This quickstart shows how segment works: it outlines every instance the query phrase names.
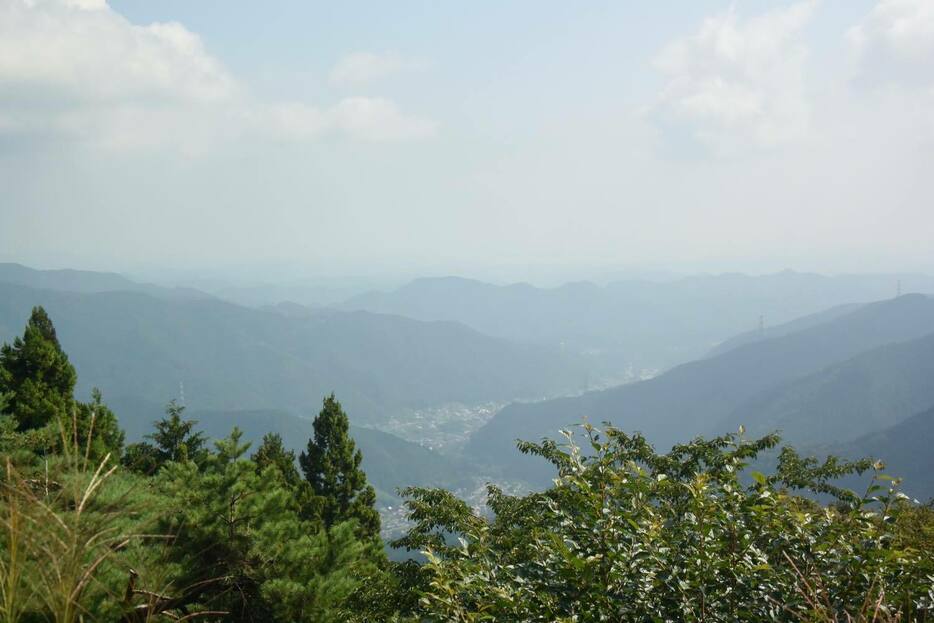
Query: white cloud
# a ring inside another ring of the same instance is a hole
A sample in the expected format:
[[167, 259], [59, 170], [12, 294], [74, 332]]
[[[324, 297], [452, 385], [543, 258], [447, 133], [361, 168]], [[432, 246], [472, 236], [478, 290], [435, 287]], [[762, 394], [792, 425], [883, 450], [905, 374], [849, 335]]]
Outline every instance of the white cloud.
[[85, 102], [127, 101], [145, 97], [173, 100], [214, 101], [227, 99], [237, 91], [236, 82], [213, 57], [206, 52], [198, 36], [176, 23], [157, 23], [146, 26], [133, 25], [100, 1], [80, 0], [26, 2], [22, 0], [1, 0], [0, 6], [0, 84], [9, 89], [39, 90], [73, 100]]
[[808, 129], [810, 113], [804, 83], [807, 49], [803, 40], [803, 31], [814, 10], [814, 2], [807, 1], [747, 19], [741, 19], [734, 9], [704, 20], [695, 34], [671, 43], [655, 58], [655, 67], [668, 78], [654, 111], [666, 124], [685, 125], [693, 136], [717, 151], [730, 152], [749, 146], [770, 146], [793, 141], [805, 135]]
[[384, 98], [350, 97], [342, 100], [335, 106], [323, 109], [297, 102], [284, 103], [270, 108], [264, 116], [262, 121], [275, 137], [288, 140], [302, 140], [314, 138], [330, 133], [339, 132], [356, 139], [376, 142], [427, 138], [435, 133], [437, 126], [435, 122], [404, 115], [392, 101]]
[[930, 141], [934, 136], [934, 3], [930, 0], [880, 0], [866, 17], [848, 31], [847, 35], [856, 59], [855, 81], [853, 85], [880, 116], [880, 124], [891, 132], [897, 127], [906, 128], [906, 133], [922, 141]]
[[390, 100], [351, 98], [322, 109], [302, 102], [265, 104], [258, 101], [205, 47], [199, 36], [177, 23], [133, 24], [109, 7], [104, 0], [0, 0], [0, 134], [15, 134], [83, 141], [114, 149], [170, 147], [189, 152], [208, 151], [218, 140], [266, 135], [307, 141], [332, 132], [363, 140], [402, 140], [430, 135], [435, 124], [401, 114]]
[[86, 10], [99, 10], [106, 9], [108, 6], [107, 0], [65, 0], [65, 4], [69, 6]]
[[286, 102], [270, 107], [261, 118], [256, 120], [258, 124], [267, 126], [265, 133], [279, 139], [288, 140], [304, 140], [313, 139], [323, 135], [328, 131], [331, 124], [325, 113], [317, 107], [299, 102]]
[[934, 84], [934, 3], [929, 0], [880, 0], [867, 17], [848, 31], [848, 37], [858, 57], [861, 75], [882, 82], [901, 82], [907, 84]]
[[401, 113], [392, 101], [381, 98], [353, 97], [342, 100], [331, 112], [335, 126], [353, 136], [367, 140], [382, 141], [400, 140], [406, 138], [425, 138], [435, 133], [437, 123], [409, 117]]
[[395, 52], [387, 52], [379, 54], [368, 52], [355, 52], [341, 58], [330, 72], [330, 80], [333, 84], [345, 86], [358, 86], [366, 84], [399, 74], [424, 70], [428, 66], [427, 62], [416, 59], [406, 58]]

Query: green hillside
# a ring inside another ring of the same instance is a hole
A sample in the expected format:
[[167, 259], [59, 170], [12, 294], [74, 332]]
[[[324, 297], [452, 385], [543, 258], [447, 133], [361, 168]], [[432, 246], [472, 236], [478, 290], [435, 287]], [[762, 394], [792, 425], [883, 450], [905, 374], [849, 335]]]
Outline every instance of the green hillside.
[[864, 435], [847, 443], [833, 444], [823, 448], [826, 453], [853, 459], [864, 457], [869, 457], [883, 461], [885, 473], [904, 479], [904, 488], [907, 493], [922, 501], [934, 500], [934, 408], [930, 408], [883, 430]]
[[742, 346], [719, 355], [679, 366], [653, 379], [598, 392], [536, 403], [514, 404], [505, 408], [472, 437], [466, 452], [500, 466], [507, 473], [541, 482], [545, 476], [535, 462], [513, 453], [516, 438], [535, 440], [546, 436], [555, 437], [557, 431], [585, 418], [594, 423], [609, 421], [625, 430], [642, 432], [661, 448], [699, 434], [707, 434], [743, 404], [794, 379], [803, 377], [882, 345], [916, 338], [934, 332], [934, 300], [919, 294], [906, 296], [863, 306], [844, 316], [791, 334]]
[[186, 399], [193, 409], [283, 409], [298, 414], [308, 413], [328, 392], [337, 391], [358, 423], [373, 422], [402, 410], [455, 401], [469, 403], [539, 396], [578, 388], [585, 373], [571, 357], [544, 347], [514, 344], [502, 339], [487, 337], [456, 323], [424, 322], [363, 312], [319, 312], [300, 317], [242, 307], [213, 299], [186, 300], [157, 298], [136, 292], [73, 293], [34, 289], [0, 283], [0, 340], [8, 340], [19, 333], [33, 305], [43, 305], [55, 319], [63, 344], [80, 370], [78, 393], [85, 396], [93, 385], [101, 388], [110, 403], [120, 408], [125, 422], [156, 408], [178, 395], [183, 382]]
[[794, 380], [758, 395], [737, 408], [726, 420], [711, 425], [708, 431], [736, 429], [741, 423], [753, 436], [776, 430], [791, 444], [843, 442], [877, 431], [889, 428], [934, 403], [934, 334], [916, 340], [879, 347], [800, 379]]

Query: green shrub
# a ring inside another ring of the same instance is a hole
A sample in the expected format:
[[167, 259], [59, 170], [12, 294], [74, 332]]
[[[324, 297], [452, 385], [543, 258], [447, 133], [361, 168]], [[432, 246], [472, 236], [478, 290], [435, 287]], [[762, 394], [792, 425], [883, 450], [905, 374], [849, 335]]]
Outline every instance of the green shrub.
[[[423, 615], [434, 621], [590, 621], [885, 620], [921, 621], [931, 616], [934, 597], [934, 567], [930, 542], [931, 517], [897, 491], [897, 483], [877, 474], [863, 496], [832, 485], [837, 477], [873, 468], [869, 462], [844, 463], [832, 458], [820, 463], [783, 448], [774, 474], [747, 473], [749, 464], [779, 441], [775, 435], [752, 441], [733, 435], [679, 445], [666, 454], [657, 454], [644, 438], [608, 427], [603, 435], [586, 424], [586, 454], [568, 437], [567, 445], [520, 443], [520, 450], [548, 459], [558, 469], [554, 485], [546, 491], [513, 498], [490, 486], [488, 502], [493, 518], [484, 517], [446, 491], [419, 489], [406, 490], [413, 529], [395, 545], [426, 551], [429, 583], [421, 601]], [[801, 493], [829, 496], [832, 503], [823, 506]]]

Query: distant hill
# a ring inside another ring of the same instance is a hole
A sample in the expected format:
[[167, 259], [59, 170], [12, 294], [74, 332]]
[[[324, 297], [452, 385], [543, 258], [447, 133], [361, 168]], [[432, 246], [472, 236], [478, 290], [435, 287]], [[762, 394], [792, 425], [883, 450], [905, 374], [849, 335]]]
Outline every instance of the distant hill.
[[149, 405], [161, 405], [179, 394], [181, 382], [192, 409], [282, 409], [301, 415], [316, 409], [323, 395], [335, 390], [357, 423], [375, 422], [408, 409], [453, 402], [474, 403], [547, 395], [577, 388], [585, 374], [573, 358], [546, 347], [514, 344], [500, 338], [488, 337], [457, 323], [427, 322], [371, 313], [327, 311], [294, 316], [242, 307], [215, 299], [163, 299], [136, 292], [75, 293], [41, 290], [0, 283], [0, 340], [10, 340], [21, 333], [32, 305], [43, 305], [51, 315], [63, 345], [79, 371], [79, 392], [85, 396], [93, 385], [101, 387], [107, 401], [131, 411], [118, 414], [125, 420]]
[[48, 270], [38, 270], [14, 263], [0, 263], [0, 283], [20, 285], [40, 289], [81, 293], [121, 292], [139, 292], [162, 298], [174, 298], [191, 299], [208, 298], [209, 294], [190, 288], [166, 288], [149, 284], [138, 283], [116, 273], [75, 270], [70, 269]]
[[733, 411], [725, 421], [710, 427], [709, 432], [733, 430], [742, 423], [750, 435], [760, 435], [778, 429], [790, 444], [842, 442], [890, 427], [934, 403], [934, 333], [922, 338], [878, 347], [799, 379], [793, 380], [758, 394]]
[[882, 460], [885, 464], [884, 473], [896, 477], [904, 478], [903, 489], [910, 495], [922, 501], [934, 500], [934, 413], [934, 407], [908, 418], [884, 430], [868, 434], [844, 444], [835, 444], [824, 448], [827, 453], [854, 459], [867, 457]]
[[661, 448], [721, 426], [734, 411], [763, 393], [879, 346], [918, 338], [934, 332], [934, 299], [919, 295], [906, 295], [895, 299], [865, 305], [848, 314], [794, 333], [744, 345], [716, 356], [679, 366], [653, 379], [576, 397], [507, 406], [471, 438], [464, 452], [500, 466], [507, 473], [533, 480], [542, 478], [541, 461], [518, 455], [513, 447], [516, 438], [536, 440], [546, 436], [555, 437], [558, 430], [579, 423], [583, 417], [594, 423], [608, 421], [629, 431], [640, 431]]
[[787, 335], [815, 326], [819, 325], [850, 313], [860, 307], [861, 303], [850, 303], [836, 306], [820, 312], [801, 317], [785, 323], [745, 332], [724, 341], [713, 349], [708, 356], [715, 356], [744, 345]]
[[704, 275], [663, 282], [630, 280], [611, 283], [604, 287], [585, 282], [571, 283], [555, 288], [537, 288], [524, 283], [501, 286], [455, 277], [419, 279], [391, 292], [373, 292], [350, 298], [340, 308], [395, 314], [423, 320], [449, 320], [461, 322], [487, 334], [512, 339], [559, 346], [591, 356], [595, 371], [613, 370], [627, 364], [650, 368], [665, 368], [701, 357], [725, 339], [757, 327], [761, 315], [768, 327], [839, 305], [884, 299], [894, 295], [898, 280], [906, 292], [934, 292], [934, 278], [915, 275], [861, 275], [832, 277], [787, 271], [770, 275], [752, 276], [738, 274]]
[[315, 307], [336, 305], [349, 298], [370, 290], [373, 286], [371, 280], [349, 278], [347, 279], [316, 279], [296, 280], [280, 283], [243, 286], [224, 285], [205, 289], [219, 298], [238, 304], [257, 307], [272, 306], [286, 302]]

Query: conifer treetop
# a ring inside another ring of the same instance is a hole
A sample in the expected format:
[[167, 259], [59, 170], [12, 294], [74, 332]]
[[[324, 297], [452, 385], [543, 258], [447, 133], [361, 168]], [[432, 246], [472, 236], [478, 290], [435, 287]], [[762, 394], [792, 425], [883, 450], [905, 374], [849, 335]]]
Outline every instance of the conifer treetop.
[[314, 493], [320, 500], [322, 521], [328, 527], [349, 519], [357, 520], [362, 534], [375, 535], [379, 533], [379, 516], [375, 508], [375, 491], [367, 482], [366, 475], [361, 468], [362, 456], [349, 433], [349, 419], [333, 393], [323, 400], [323, 407], [313, 424], [314, 434], [308, 443], [306, 451], [301, 453], [299, 460], [303, 472]]

